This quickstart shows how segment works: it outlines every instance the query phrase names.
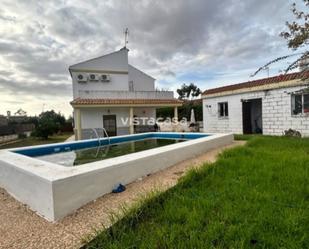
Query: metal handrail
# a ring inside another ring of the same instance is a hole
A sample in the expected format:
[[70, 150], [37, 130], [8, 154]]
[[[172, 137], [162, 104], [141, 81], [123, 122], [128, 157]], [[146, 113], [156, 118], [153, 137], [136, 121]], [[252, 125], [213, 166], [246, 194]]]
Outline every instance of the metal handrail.
[[[97, 149], [97, 151], [95, 157], [97, 157], [101, 148], [101, 144], [100, 137], [96, 129], [94, 128], [92, 128], [92, 130], [97, 137], [99, 145]], [[107, 149], [106, 154], [107, 152], [108, 151], [110, 146], [109, 147], [110, 143], [110, 138], [105, 128], [103, 126], [102, 130], [103, 128], [103, 131], [108, 139], [108, 146], [105, 147], [107, 148], [106, 151]]]
[[92, 128], [92, 130], [95, 134], [98, 140], [99, 146], [100, 147], [101, 147], [101, 143], [99, 135], [95, 128]]
[[173, 91], [131, 91], [133, 92], [127, 91], [113, 91], [93, 90], [79, 90], [78, 93], [78, 97], [83, 98], [96, 98], [117, 99], [133, 99], [137, 98], [156, 99], [173, 99], [174, 97]]
[[[100, 136], [99, 135], [96, 129], [97, 128], [92, 128], [92, 129], [96, 136], [98, 140], [99, 146], [101, 146]], [[105, 128], [103, 127], [102, 129], [104, 133], [108, 139], [108, 145], [110, 145], [110, 138]]]
[[103, 126], [103, 130], [107, 138], [108, 138], [109, 144], [110, 146], [110, 138], [105, 128]]

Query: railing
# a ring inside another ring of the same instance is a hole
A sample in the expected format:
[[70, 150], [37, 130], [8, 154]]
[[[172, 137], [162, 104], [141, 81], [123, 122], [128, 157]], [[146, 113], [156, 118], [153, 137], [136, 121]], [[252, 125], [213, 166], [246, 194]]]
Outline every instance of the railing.
[[[96, 128], [92, 128], [93, 133], [95, 134], [98, 140], [99, 146], [101, 146], [101, 142], [100, 139], [101, 139], [99, 135], [99, 133], [98, 133]], [[108, 139], [108, 145], [110, 145], [110, 138], [105, 128], [103, 127], [104, 128], [99, 128], [97, 129], [102, 129], [103, 133], [103, 136], [105, 133], [105, 135]]]
[[[97, 158], [101, 149], [101, 142], [100, 138], [101, 139], [99, 135], [99, 133], [98, 133], [96, 128], [92, 128], [92, 130], [96, 136], [98, 140], [99, 145], [96, 152], [95, 158]], [[105, 146], [105, 156], [108, 153], [110, 145], [110, 138], [105, 128], [103, 127], [104, 128], [99, 128], [97, 129], [102, 129], [103, 131], [103, 135], [105, 134], [108, 139], [108, 146]]]
[[92, 90], [79, 90], [79, 95], [78, 97], [82, 98], [95, 99], [99, 98], [110, 99], [172, 99], [174, 96], [173, 91], [132, 91], [134, 92], [126, 91], [112, 91]]

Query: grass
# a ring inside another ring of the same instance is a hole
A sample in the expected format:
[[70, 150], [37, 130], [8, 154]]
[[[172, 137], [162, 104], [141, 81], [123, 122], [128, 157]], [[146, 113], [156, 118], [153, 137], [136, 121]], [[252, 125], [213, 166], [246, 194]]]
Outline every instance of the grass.
[[224, 152], [215, 163], [209, 165], [205, 164], [201, 169], [192, 171], [183, 178], [176, 186], [165, 192], [143, 200], [141, 204], [127, 211], [124, 217], [109, 228], [98, 233], [94, 239], [86, 244], [84, 248], [201, 248], [309, 248], [309, 139], [300, 139], [280, 137], [258, 137], [249, 137], [246, 146], [232, 149]]
[[238, 140], [247, 141], [257, 137], [264, 136], [265, 138], [265, 135], [249, 134], [235, 134], [234, 136], [234, 140]]
[[20, 147], [38, 145], [45, 144], [62, 142], [66, 140], [68, 138], [74, 134], [72, 133], [62, 133], [64, 134], [50, 136], [47, 140], [45, 140], [40, 138], [30, 137], [23, 139], [21, 139], [13, 143], [6, 144], [4, 145], [0, 145], [0, 149], [4, 149]]

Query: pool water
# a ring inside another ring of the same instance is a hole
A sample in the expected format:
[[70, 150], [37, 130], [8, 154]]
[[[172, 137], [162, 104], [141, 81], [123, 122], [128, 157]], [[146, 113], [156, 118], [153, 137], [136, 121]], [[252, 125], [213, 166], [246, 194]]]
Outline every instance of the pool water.
[[100, 146], [83, 149], [73, 150], [71, 151], [45, 155], [41, 156], [37, 156], [38, 159], [70, 167], [71, 166], [76, 166], [88, 163], [106, 159], [124, 155], [132, 153], [150, 149], [164, 146], [184, 141], [187, 139], [176, 139], [154, 138], [147, 138], [149, 139], [138, 140], [134, 141], [124, 142], [107, 146]]

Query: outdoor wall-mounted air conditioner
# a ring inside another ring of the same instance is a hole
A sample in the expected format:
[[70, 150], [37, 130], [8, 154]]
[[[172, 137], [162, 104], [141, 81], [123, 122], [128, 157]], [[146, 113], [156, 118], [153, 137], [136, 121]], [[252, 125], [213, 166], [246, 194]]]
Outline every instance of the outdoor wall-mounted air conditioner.
[[90, 74], [89, 75], [89, 80], [92, 81], [99, 81], [99, 76], [96, 74], [92, 73]]
[[77, 81], [80, 83], [86, 83], [88, 78], [87, 79], [87, 74], [83, 73], [78, 73], [77, 76]]
[[102, 74], [101, 77], [102, 82], [110, 82], [110, 75], [104, 74]]

